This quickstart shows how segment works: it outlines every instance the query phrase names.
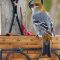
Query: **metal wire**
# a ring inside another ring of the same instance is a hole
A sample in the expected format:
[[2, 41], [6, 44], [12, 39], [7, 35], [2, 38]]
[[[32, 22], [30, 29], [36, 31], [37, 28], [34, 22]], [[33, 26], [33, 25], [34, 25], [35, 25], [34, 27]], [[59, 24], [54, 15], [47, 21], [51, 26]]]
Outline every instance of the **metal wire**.
[[[0, 54], [0, 60], [2, 60], [2, 52], [4, 51], [8, 51], [8, 53], [5, 60], [8, 60], [9, 56], [12, 54], [14, 53], [12, 52], [17, 53], [24, 55], [28, 60], [32, 60], [31, 57], [27, 56], [29, 55], [24, 53], [24, 51], [28, 50], [29, 51], [42, 51], [43, 48], [22, 48], [24, 49], [19, 48], [7, 49], [9, 48], [5, 49], [1, 49]], [[55, 54], [58, 58], [60, 60], [60, 54], [57, 53], [57, 51], [60, 51], [60, 49], [58, 48], [54, 48], [56, 49], [51, 49], [51, 53]], [[39, 60], [41, 58], [41, 54], [40, 53], [36, 59], [37, 60]]]
[[28, 55], [24, 53], [22, 49], [16, 49], [16, 48], [12, 50], [12, 52], [8, 52], [8, 53], [5, 60], [8, 60], [9, 56], [10, 56], [14, 50], [15, 53], [19, 53], [23, 55], [29, 60], [31, 60], [31, 59]]

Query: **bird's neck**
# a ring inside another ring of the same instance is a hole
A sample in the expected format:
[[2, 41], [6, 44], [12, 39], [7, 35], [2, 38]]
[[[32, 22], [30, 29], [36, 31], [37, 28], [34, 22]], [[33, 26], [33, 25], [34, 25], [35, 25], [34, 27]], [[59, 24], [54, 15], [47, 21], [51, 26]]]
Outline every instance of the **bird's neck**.
[[33, 7], [32, 10], [32, 14], [34, 14], [38, 12], [39, 11], [41, 10], [37, 7]]
[[44, 12], [46, 12], [45, 8], [42, 6], [43, 7], [38, 7], [36, 6], [32, 8], [32, 14], [34, 14], [41, 11]]

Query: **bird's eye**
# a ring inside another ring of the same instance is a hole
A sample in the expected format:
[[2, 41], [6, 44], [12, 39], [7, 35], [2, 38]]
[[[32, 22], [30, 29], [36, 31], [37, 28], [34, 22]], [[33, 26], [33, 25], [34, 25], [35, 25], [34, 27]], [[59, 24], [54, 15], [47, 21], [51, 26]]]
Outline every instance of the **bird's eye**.
[[38, 6], [38, 4], [35, 5]]
[[30, 6], [32, 7], [37, 6], [39, 5], [37, 4], [31, 4]]
[[31, 7], [34, 7], [34, 4], [31, 4]]

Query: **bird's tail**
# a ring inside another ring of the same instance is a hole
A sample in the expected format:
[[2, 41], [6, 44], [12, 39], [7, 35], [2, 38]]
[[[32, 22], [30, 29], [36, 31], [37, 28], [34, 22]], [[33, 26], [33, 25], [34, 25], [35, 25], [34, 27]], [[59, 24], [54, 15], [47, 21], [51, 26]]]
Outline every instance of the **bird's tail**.
[[42, 54], [44, 55], [48, 55], [46, 56], [51, 57], [50, 45], [50, 42], [46, 43], [47, 42], [43, 42], [43, 49]]
[[48, 33], [46, 33], [43, 38], [43, 50], [42, 51], [43, 55], [48, 55], [46, 56], [51, 57], [51, 53], [50, 46], [50, 41], [52, 38], [50, 34]]

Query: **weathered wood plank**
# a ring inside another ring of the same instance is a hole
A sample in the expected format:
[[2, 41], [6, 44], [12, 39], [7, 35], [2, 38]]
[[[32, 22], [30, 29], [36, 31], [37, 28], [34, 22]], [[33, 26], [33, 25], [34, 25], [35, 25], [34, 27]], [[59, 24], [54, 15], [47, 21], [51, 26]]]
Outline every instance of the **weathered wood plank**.
[[[27, 48], [32, 48], [30, 47], [35, 48], [41, 48], [42, 46], [42, 37], [38, 38], [35, 36], [0, 36], [0, 48], [5, 48], [3, 47], [7, 48], [5, 47], [10, 48], [16, 47]], [[60, 48], [60, 37], [58, 36], [54, 37], [52, 37], [51, 44], [52, 49], [53, 48]], [[57, 46], [58, 46], [59, 47], [57, 47]]]
[[[42, 37], [38, 38], [35, 36], [0, 36], [0, 49], [4, 49], [7, 48], [11, 49], [16, 48], [42, 48]], [[57, 37], [52, 37], [51, 44], [51, 48], [60, 48], [60, 36], [55, 36]], [[39, 51], [25, 51], [23, 52], [27, 54], [33, 59], [31, 60], [35, 60], [35, 57], [36, 59], [38, 55], [42, 53]], [[16, 53], [13, 53], [14, 57], [13, 59], [12, 54], [10, 57], [9, 55], [9, 60], [21, 60], [19, 59], [27, 60], [24, 56]], [[54, 57], [49, 58], [46, 56], [41, 56], [40, 60], [57, 60], [57, 57], [53, 55], [52, 56]], [[1, 56], [3, 56], [3, 60], [4, 60], [8, 52], [9, 51], [5, 52], [7, 51], [3, 51], [3, 55]], [[56, 57], [56, 58], [55, 59], [55, 57]]]

